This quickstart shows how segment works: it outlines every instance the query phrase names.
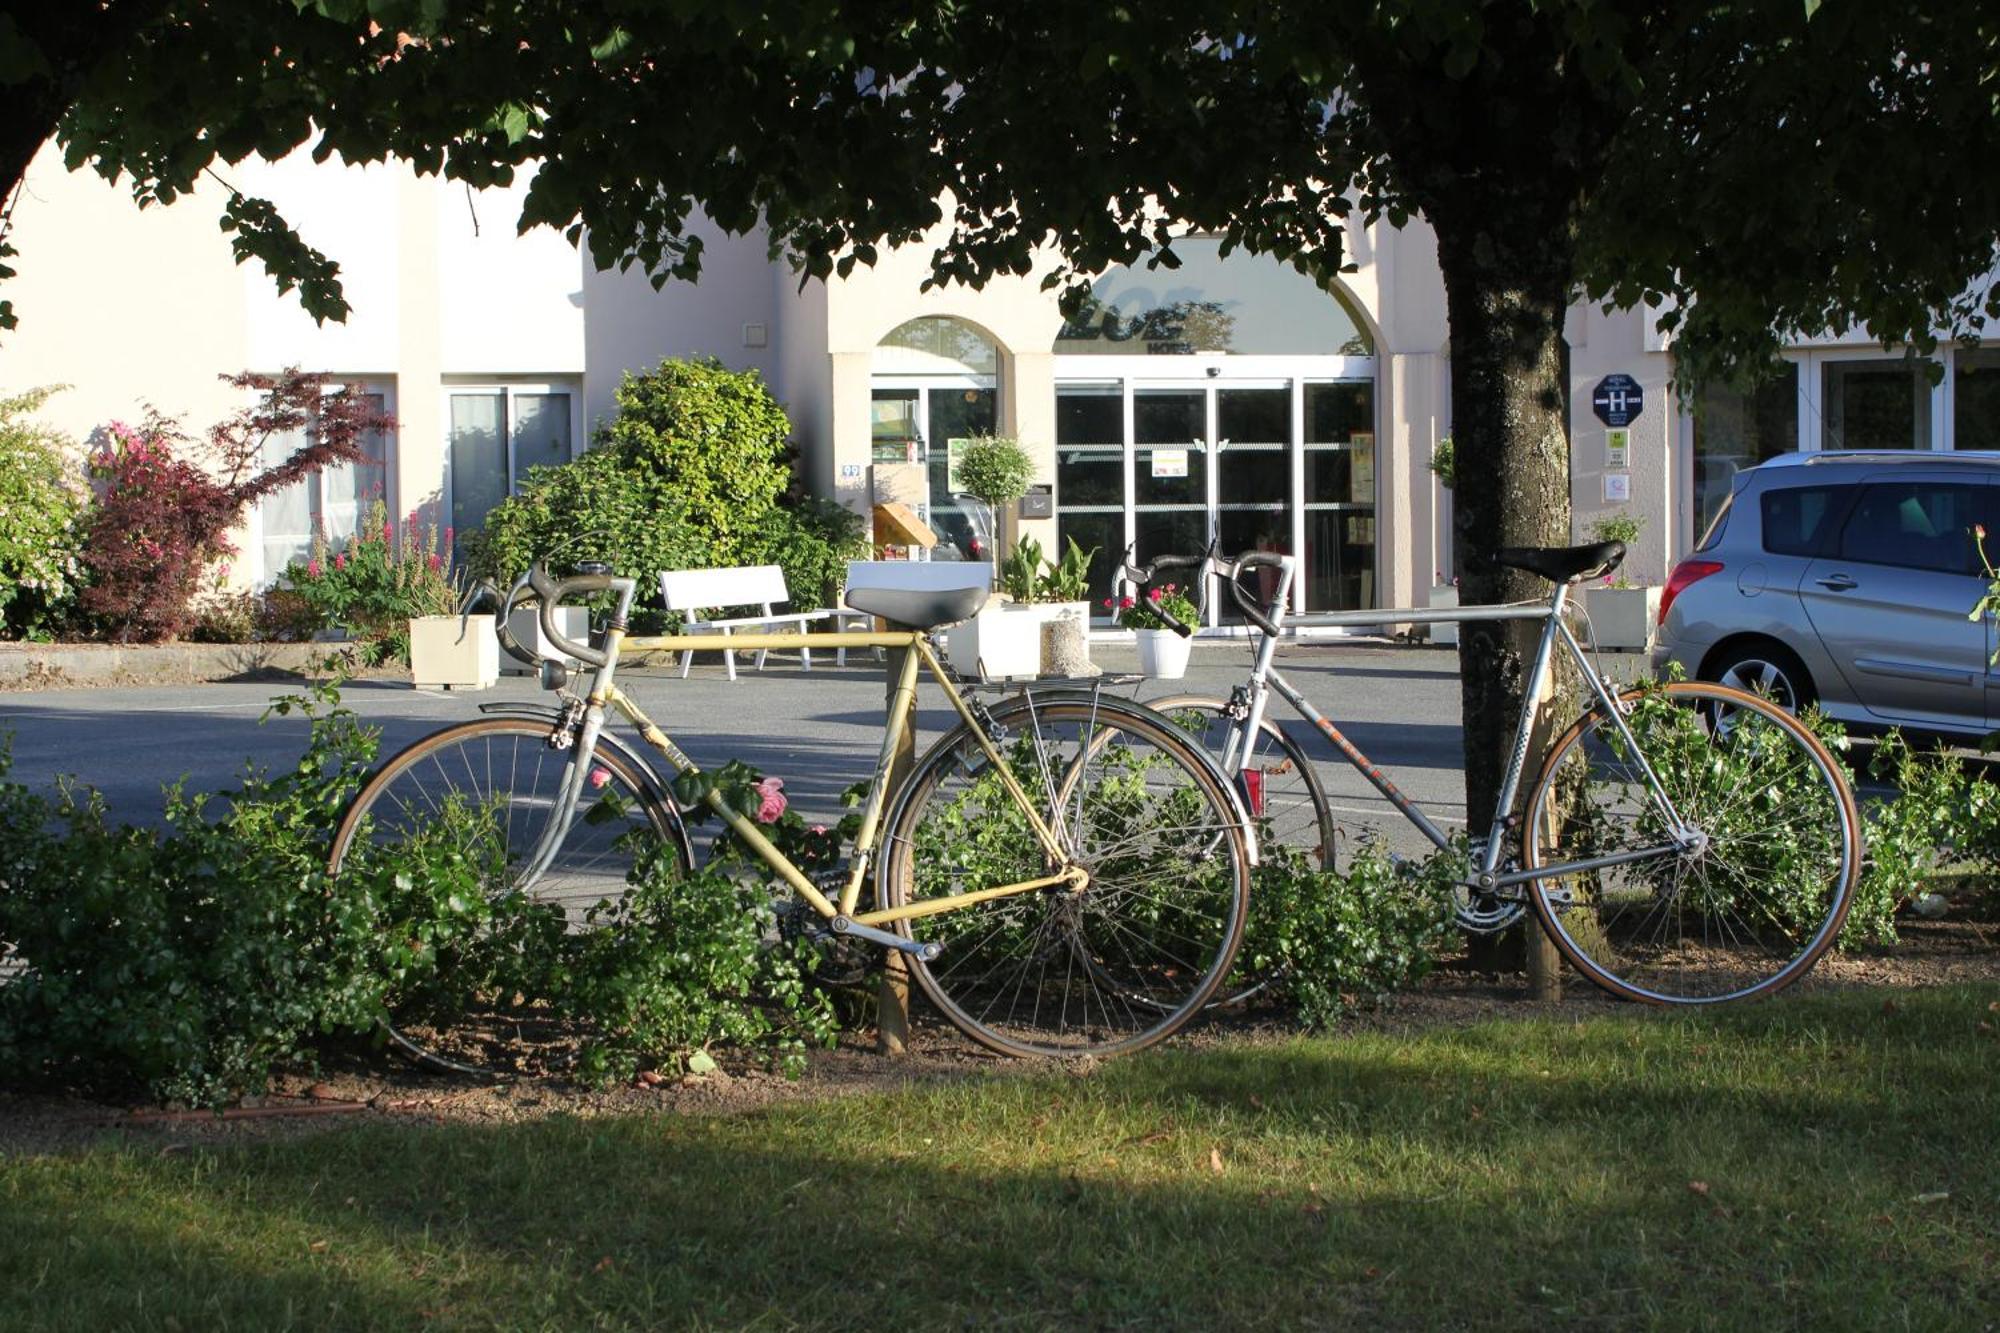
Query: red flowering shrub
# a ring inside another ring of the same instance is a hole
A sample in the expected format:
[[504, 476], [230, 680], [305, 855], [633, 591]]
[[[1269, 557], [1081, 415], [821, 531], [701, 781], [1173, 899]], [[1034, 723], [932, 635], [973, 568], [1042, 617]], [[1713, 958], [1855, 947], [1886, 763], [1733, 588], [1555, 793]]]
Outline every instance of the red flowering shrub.
[[[113, 422], [104, 445], [90, 462], [99, 497], [84, 522], [80, 557], [89, 579], [80, 604], [110, 638], [120, 641], [153, 641], [177, 636], [192, 620], [191, 606], [209, 565], [234, 553], [228, 535], [255, 501], [327, 466], [362, 458], [360, 442], [366, 431], [390, 429], [394, 423], [362, 396], [344, 389], [328, 392], [326, 376], [290, 370], [278, 375], [243, 374], [224, 377], [234, 388], [257, 391], [260, 399], [212, 428], [204, 442], [189, 438], [173, 420], [153, 414], [138, 428]], [[272, 436], [308, 429], [307, 444], [273, 467], [264, 465], [266, 443]]]

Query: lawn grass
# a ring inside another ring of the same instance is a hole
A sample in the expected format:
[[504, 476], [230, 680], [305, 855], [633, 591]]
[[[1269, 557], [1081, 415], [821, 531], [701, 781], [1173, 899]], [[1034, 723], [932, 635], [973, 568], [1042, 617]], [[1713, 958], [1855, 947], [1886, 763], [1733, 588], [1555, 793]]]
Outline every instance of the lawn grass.
[[164, 1153], [146, 1144], [0, 1162], [0, 1325], [8, 1328], [815, 1327], [1342, 1327], [1991, 1328], [2000, 1317], [2000, 1018], [1993, 989], [1822, 994], [1694, 1018], [1633, 1011], [1591, 1021], [1512, 1020], [1409, 1037], [1374, 1035], [1172, 1050], [1079, 1073], [999, 1078], [717, 1118], [659, 1116], [486, 1128], [366, 1125], [288, 1142]]

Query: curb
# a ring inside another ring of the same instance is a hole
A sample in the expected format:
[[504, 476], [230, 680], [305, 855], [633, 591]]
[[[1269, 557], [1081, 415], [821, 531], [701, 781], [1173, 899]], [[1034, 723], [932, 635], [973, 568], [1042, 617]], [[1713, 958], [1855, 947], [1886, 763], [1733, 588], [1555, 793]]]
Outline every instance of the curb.
[[331, 643], [173, 644], [138, 645], [48, 644], [0, 643], [0, 690], [52, 690], [96, 687], [231, 681], [271, 675], [309, 676], [316, 664], [343, 651], [344, 645]]

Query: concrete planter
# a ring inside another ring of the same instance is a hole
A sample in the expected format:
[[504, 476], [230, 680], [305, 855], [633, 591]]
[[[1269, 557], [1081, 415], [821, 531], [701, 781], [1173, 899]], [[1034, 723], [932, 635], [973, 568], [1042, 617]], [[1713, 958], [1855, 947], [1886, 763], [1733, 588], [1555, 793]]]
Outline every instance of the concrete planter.
[[[532, 608], [514, 611], [508, 619], [508, 630], [516, 641], [539, 657], [554, 658], [559, 655], [555, 646], [543, 633], [538, 610]], [[574, 643], [587, 644], [589, 631], [589, 610], [583, 607], [560, 607], [554, 614], [558, 630]], [[519, 662], [510, 656], [502, 658], [501, 670], [507, 674], [532, 675], [536, 669]], [[570, 667], [578, 665], [574, 659], [564, 658]]]
[[[1460, 605], [1459, 590], [1456, 585], [1440, 584], [1433, 586], [1430, 591], [1428, 605], [1433, 608], [1456, 608]], [[1459, 625], [1455, 622], [1432, 623], [1430, 627], [1430, 639], [1433, 644], [1444, 646], [1456, 646], [1459, 641]]]
[[949, 657], [952, 667], [962, 675], [992, 680], [1007, 678], [1034, 678], [1039, 672], [1041, 657], [1041, 627], [1052, 608], [1041, 604], [988, 605], [970, 620], [949, 630]]
[[1644, 651], [1651, 647], [1657, 622], [1662, 589], [1657, 586], [1622, 588], [1599, 586], [1584, 591], [1585, 605], [1595, 647], [1601, 650]]
[[492, 686], [498, 681], [500, 653], [493, 614], [466, 617], [446, 616], [413, 618], [410, 623], [412, 678], [417, 689], [480, 689]]

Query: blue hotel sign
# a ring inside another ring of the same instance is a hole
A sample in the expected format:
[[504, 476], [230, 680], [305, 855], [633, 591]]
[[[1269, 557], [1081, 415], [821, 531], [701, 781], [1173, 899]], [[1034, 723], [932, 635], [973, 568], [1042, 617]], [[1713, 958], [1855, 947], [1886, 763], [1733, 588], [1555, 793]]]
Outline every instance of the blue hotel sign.
[[1641, 385], [1631, 376], [1620, 373], [1606, 376], [1599, 381], [1593, 390], [1591, 400], [1594, 413], [1607, 427], [1618, 428], [1626, 426], [1643, 411], [1643, 391]]

